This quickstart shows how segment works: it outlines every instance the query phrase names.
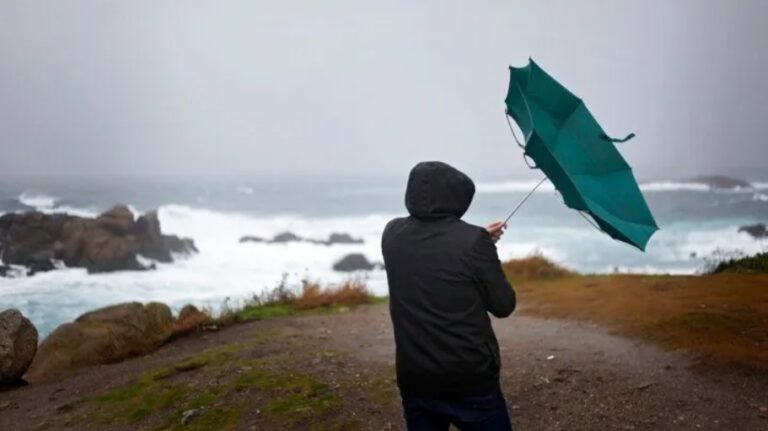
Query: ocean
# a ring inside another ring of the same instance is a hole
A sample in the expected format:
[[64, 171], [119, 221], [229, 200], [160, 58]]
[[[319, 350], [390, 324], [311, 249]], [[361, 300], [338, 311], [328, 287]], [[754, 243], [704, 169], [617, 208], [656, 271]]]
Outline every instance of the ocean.
[[[136, 212], [158, 209], [163, 232], [194, 238], [200, 253], [169, 264], [159, 264], [154, 271], [87, 275], [84, 269], [62, 269], [28, 277], [0, 278], [0, 309], [18, 308], [35, 323], [42, 336], [88, 310], [123, 301], [162, 301], [176, 310], [187, 303], [219, 309], [224, 305], [233, 306], [285, 279], [295, 287], [305, 278], [326, 283], [340, 283], [351, 275], [332, 271], [332, 264], [349, 253], [360, 252], [373, 261], [382, 261], [379, 244], [382, 229], [389, 219], [406, 214], [403, 202], [405, 181], [314, 180], [148, 180], [126, 179], [112, 181], [3, 179], [0, 184], [0, 212], [35, 210], [93, 216], [117, 203], [126, 203]], [[542, 186], [510, 221], [508, 230], [498, 245], [501, 260], [540, 253], [565, 266], [586, 273], [628, 272], [690, 274], [703, 270], [707, 258], [721, 250], [760, 253], [767, 245], [737, 230], [741, 225], [768, 221], [768, 181], [753, 181], [754, 188], [729, 191], [715, 191], [703, 184], [656, 182], [642, 184], [643, 192], [661, 228], [650, 241], [645, 253], [613, 240], [595, 229], [577, 213], [566, 208], [549, 183]], [[477, 193], [465, 220], [482, 225], [502, 219], [538, 180], [512, 181], [477, 181]], [[239, 242], [240, 236], [251, 235], [269, 238], [286, 230], [306, 238], [325, 239], [332, 232], [344, 232], [363, 239], [365, 243], [328, 246], [308, 243], [268, 244]], [[352, 276], [364, 279], [375, 294], [386, 295], [386, 277], [382, 269]]]

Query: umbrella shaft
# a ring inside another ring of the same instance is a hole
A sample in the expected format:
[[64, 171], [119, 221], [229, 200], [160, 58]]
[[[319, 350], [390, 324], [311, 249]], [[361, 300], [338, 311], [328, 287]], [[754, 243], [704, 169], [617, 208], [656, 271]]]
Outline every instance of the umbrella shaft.
[[511, 218], [528, 199], [544, 182], [548, 180], [546, 176], [541, 180], [540, 180], [532, 190], [518, 203], [506, 219], [504, 223], [506, 224]]

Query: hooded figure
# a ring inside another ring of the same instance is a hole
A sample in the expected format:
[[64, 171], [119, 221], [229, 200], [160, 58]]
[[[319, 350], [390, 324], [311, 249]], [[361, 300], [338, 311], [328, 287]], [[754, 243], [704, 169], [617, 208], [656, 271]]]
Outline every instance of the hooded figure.
[[[499, 383], [500, 360], [499, 349], [488, 313], [500, 318], [510, 315], [515, 307], [515, 295], [502, 270], [491, 234], [484, 228], [469, 224], [461, 220], [472, 200], [475, 190], [473, 181], [462, 172], [442, 162], [421, 162], [411, 170], [404, 201], [411, 216], [392, 220], [387, 224], [382, 239], [382, 248], [389, 285], [390, 309], [396, 344], [396, 361], [397, 381], [403, 400], [409, 429], [443, 429], [447, 429], [449, 421], [457, 425], [468, 419], [486, 420], [492, 410], [487, 406], [456, 419], [438, 412], [443, 410], [435, 402], [453, 412], [460, 411], [462, 406], [477, 405], [476, 396], [488, 400], [508, 418]], [[427, 415], [441, 425], [434, 427], [423, 427], [423, 423], [413, 422], [427, 420]], [[510, 429], [503, 426], [494, 429]]]

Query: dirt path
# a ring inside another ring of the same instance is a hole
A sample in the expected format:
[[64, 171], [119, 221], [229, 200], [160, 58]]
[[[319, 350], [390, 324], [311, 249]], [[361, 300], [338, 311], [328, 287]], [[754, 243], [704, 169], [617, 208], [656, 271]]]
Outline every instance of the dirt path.
[[[362, 307], [344, 313], [283, 318], [238, 325], [219, 332], [191, 336], [168, 345], [152, 355], [118, 364], [84, 370], [62, 380], [0, 393], [0, 430], [54, 429], [372, 429], [403, 429], [393, 370], [394, 346], [386, 304]], [[691, 369], [689, 358], [679, 353], [669, 352], [607, 333], [604, 329], [580, 323], [517, 316], [494, 323], [502, 350], [502, 383], [515, 425], [519, 430], [768, 430], [768, 375]], [[217, 355], [192, 367], [176, 365], [174, 373], [164, 372], [157, 386], [136, 387], [136, 381], [154, 370], [166, 370], [201, 352], [213, 352]], [[151, 405], [153, 410], [143, 411], [136, 398], [151, 399], [162, 390], [180, 397]], [[184, 411], [197, 411], [198, 419], [193, 418], [182, 428], [179, 421]], [[192, 398], [195, 393], [212, 390], [212, 396]], [[184, 387], [181, 396], [171, 389]], [[279, 385], [282, 380], [293, 382], [285, 387]], [[254, 368], [266, 370], [252, 376]], [[139, 406], [129, 413], [125, 408]]]

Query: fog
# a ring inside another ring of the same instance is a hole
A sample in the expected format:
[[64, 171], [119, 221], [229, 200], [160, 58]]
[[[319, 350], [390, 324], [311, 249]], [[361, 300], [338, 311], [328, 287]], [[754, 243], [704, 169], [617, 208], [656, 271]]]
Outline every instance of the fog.
[[344, 176], [391, 177], [404, 174], [417, 160], [442, 159], [480, 177], [531, 177], [503, 119], [509, 65], [525, 65], [529, 56], [583, 99], [610, 135], [638, 134], [636, 139], [619, 147], [640, 178], [679, 177], [702, 173], [739, 171], [763, 166], [768, 155], [768, 88], [763, 81], [768, 74], [768, 2], [703, 0], [603, 1], [390, 1], [386, 2], [122, 1], [47, 1], [5, 0], [0, 3], [0, 174], [12, 176]]

